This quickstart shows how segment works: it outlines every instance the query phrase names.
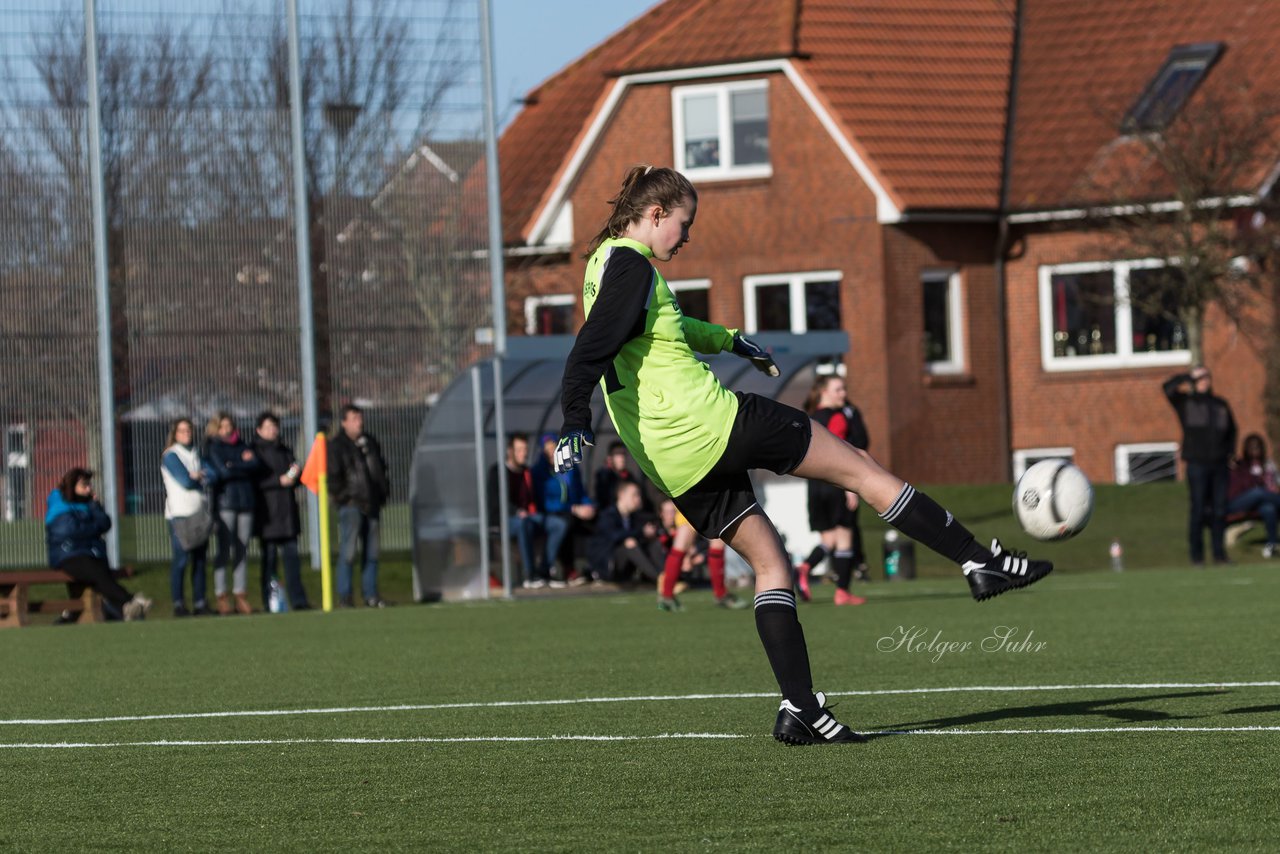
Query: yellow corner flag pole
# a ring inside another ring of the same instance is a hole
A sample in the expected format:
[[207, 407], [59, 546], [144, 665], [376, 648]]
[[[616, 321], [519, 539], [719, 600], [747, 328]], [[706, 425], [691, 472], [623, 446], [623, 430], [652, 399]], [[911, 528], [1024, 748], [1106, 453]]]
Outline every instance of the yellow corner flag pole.
[[320, 536], [322, 591], [322, 605], [325, 612], [332, 611], [334, 606], [330, 547], [329, 510], [327, 479], [327, 453], [326, 438], [323, 433], [318, 433], [310, 451], [300, 479], [307, 488], [318, 496], [319, 512], [318, 523]]

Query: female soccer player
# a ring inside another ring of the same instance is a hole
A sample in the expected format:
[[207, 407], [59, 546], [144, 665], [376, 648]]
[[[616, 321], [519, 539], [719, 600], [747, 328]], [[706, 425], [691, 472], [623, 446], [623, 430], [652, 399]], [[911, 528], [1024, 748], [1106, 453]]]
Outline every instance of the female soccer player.
[[628, 171], [606, 224], [589, 245], [583, 293], [586, 318], [565, 367], [562, 383], [563, 428], [554, 459], [558, 470], [580, 465], [584, 448], [592, 443], [590, 400], [594, 385], [601, 381], [613, 425], [642, 470], [705, 537], [722, 539], [748, 562], [756, 576], [755, 616], [759, 635], [783, 695], [773, 735], [787, 744], [824, 744], [866, 741], [836, 720], [825, 706], [825, 695], [813, 691], [806, 642], [796, 611], [790, 563], [776, 529], [759, 507], [747, 472], [754, 467], [823, 481], [857, 494], [894, 527], [961, 565], [975, 598], [981, 600], [1034, 582], [1051, 571], [1052, 564], [1005, 552], [996, 540], [987, 551], [945, 510], [798, 410], [756, 395], [730, 392], [694, 354], [731, 351], [773, 377], [779, 370], [767, 352], [734, 330], [683, 316], [670, 288], [650, 260], [669, 261], [687, 241], [697, 210], [697, 193], [687, 179], [672, 169], [640, 166]]
[[[850, 583], [854, 573], [855, 560], [861, 565], [861, 579], [866, 581], [861, 539], [857, 521], [858, 496], [820, 480], [809, 480], [807, 494], [810, 529], [820, 534], [820, 542], [797, 568], [797, 583], [803, 599], [810, 600], [810, 572], [822, 560], [830, 554], [837, 581], [834, 605], [841, 606], [866, 604], [865, 598], [850, 593]], [[840, 376], [824, 375], [816, 379], [806, 400], [805, 410], [814, 421], [825, 427], [836, 437], [864, 451], [868, 446], [867, 430], [858, 409], [848, 404], [845, 382]]]

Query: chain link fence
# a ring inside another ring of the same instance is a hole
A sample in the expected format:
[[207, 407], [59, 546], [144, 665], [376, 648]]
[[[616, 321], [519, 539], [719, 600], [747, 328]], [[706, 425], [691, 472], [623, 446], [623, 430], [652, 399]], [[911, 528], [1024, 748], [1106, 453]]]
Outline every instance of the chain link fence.
[[[408, 472], [415, 439], [433, 397], [468, 363], [484, 354], [476, 330], [491, 326], [484, 162], [484, 94], [479, 3], [459, 0], [297, 0], [306, 230], [296, 214], [286, 0], [185, 4], [140, 0], [97, 0], [96, 23], [108, 317], [97, 312], [84, 5], [0, 1], [0, 288], [0, 566], [43, 566], [45, 499], [65, 470], [78, 465], [116, 470], [122, 561], [167, 558], [160, 459], [173, 418], [191, 416], [199, 428], [218, 412], [230, 413], [247, 436], [258, 413], [270, 409], [282, 419], [285, 439], [302, 458], [312, 439], [302, 434], [304, 405], [298, 238], [303, 233], [312, 297], [317, 411], [323, 428], [348, 401], [366, 408], [366, 428], [380, 438], [392, 469], [392, 497], [384, 525], [384, 549], [409, 549]], [[101, 447], [99, 321], [111, 334], [109, 384], [117, 447]]]

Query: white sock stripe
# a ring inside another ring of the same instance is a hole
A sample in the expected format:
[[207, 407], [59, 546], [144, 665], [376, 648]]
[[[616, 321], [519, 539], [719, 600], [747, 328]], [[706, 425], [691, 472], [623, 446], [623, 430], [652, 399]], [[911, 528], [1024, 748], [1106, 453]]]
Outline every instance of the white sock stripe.
[[903, 488], [899, 495], [886, 511], [879, 516], [885, 521], [892, 523], [909, 502], [916, 492], [910, 484], [904, 483]]
[[766, 591], [756, 595], [755, 600], [755, 607], [758, 608], [764, 605], [781, 605], [796, 608], [796, 604], [794, 594], [786, 591]]
[[850, 548], [849, 550], [840, 550], [833, 553], [833, 557], [838, 559], [841, 558], [850, 558], [853, 556], [853, 552]]

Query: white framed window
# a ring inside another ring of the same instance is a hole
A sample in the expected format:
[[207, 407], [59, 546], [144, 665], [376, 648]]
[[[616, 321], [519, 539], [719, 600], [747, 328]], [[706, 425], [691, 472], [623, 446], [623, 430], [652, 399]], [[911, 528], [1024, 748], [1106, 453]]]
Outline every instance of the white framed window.
[[573, 333], [574, 313], [577, 298], [571, 294], [557, 294], [525, 297], [526, 335], [560, 335]]
[[1045, 447], [1019, 450], [1013, 451], [1013, 475], [1016, 482], [1029, 467], [1044, 460], [1059, 459], [1074, 463], [1074, 447]]
[[953, 270], [925, 270], [921, 276], [923, 299], [923, 333], [924, 361], [927, 371], [932, 374], [961, 374], [966, 368], [964, 353], [963, 297], [960, 273]]
[[803, 273], [756, 275], [744, 277], [744, 300], [745, 324], [748, 332], [777, 331], [800, 332], [841, 329], [840, 290], [842, 272], [829, 270]]
[[1172, 442], [1163, 443], [1142, 443], [1118, 444], [1115, 449], [1115, 478], [1117, 484], [1136, 484], [1160, 481], [1177, 480], [1179, 444]]
[[709, 291], [711, 284], [711, 279], [668, 280], [667, 285], [676, 296], [683, 315], [710, 322], [709, 309]]
[[771, 175], [769, 143], [768, 83], [765, 79], [740, 82], [679, 87], [672, 89], [675, 166], [690, 179], [702, 181], [708, 180], [767, 177]]
[[1130, 301], [1131, 295], [1160, 292], [1156, 281], [1177, 271], [1158, 258], [1130, 261], [1088, 262], [1039, 267], [1039, 289], [1042, 365], [1046, 371], [1060, 371], [1179, 365], [1190, 364], [1186, 334], [1180, 322], [1170, 318], [1176, 306], [1166, 304], [1164, 312], [1148, 313]]

